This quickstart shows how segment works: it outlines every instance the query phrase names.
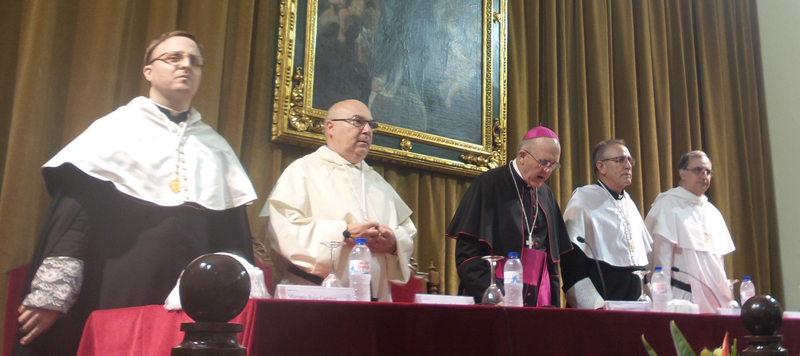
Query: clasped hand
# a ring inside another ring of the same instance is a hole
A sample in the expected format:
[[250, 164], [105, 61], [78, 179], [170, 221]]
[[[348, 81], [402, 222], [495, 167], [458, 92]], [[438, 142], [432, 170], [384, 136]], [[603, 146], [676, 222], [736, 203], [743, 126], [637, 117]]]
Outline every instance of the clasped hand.
[[[348, 223], [347, 229], [353, 238], [366, 238], [368, 247], [372, 253], [393, 253], [396, 249], [396, 241], [394, 233], [391, 228], [385, 225], [382, 225], [375, 221], [370, 221], [366, 222]], [[353, 242], [347, 240], [348, 246], [352, 246]]]

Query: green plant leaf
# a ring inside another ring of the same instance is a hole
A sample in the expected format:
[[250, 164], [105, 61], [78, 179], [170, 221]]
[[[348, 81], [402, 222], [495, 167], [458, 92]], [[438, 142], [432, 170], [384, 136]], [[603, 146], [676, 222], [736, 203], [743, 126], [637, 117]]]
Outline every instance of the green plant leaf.
[[641, 338], [645, 348], [649, 356], [657, 356], [657, 354], [653, 348], [648, 344], [644, 336], [644, 334], [642, 334]]
[[733, 344], [732, 344], [729, 356], [737, 356], [737, 340], [738, 339], [734, 338]]
[[697, 356], [695, 352], [693, 351], [683, 335], [678, 328], [673, 319], [670, 323], [670, 329], [677, 354], [680, 356]]

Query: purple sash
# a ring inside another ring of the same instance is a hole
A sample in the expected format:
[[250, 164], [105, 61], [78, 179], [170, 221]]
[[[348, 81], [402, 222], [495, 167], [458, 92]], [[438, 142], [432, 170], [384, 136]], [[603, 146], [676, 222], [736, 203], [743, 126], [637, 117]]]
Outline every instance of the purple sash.
[[[536, 306], [551, 305], [550, 277], [547, 268], [547, 255], [545, 252], [527, 248], [523, 248], [520, 258], [523, 268], [523, 282], [529, 285], [539, 286]], [[508, 258], [499, 261], [495, 273], [497, 278], [503, 279], [504, 265]]]

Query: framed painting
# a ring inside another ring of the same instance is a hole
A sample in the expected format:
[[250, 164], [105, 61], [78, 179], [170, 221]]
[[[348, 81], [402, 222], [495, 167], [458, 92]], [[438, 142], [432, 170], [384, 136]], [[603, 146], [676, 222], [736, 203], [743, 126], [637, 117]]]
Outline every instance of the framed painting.
[[460, 175], [475, 176], [489, 169], [506, 164], [507, 0], [283, 0], [280, 5], [273, 115], [271, 125], [272, 141], [308, 146], [324, 145], [323, 119], [330, 105], [345, 99], [356, 99], [366, 103], [379, 126], [374, 132], [371, 158]]

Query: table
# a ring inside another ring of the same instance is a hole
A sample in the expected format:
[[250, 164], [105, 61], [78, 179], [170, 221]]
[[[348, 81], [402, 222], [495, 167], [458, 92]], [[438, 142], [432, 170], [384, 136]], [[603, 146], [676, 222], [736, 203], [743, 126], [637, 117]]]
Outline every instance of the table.
[[[660, 356], [675, 355], [669, 330], [669, 321], [674, 320], [696, 352], [705, 347], [712, 349], [720, 345], [726, 331], [739, 340], [739, 352], [747, 346], [742, 337], [748, 334], [737, 316], [699, 315], [546, 308], [508, 308], [484, 306], [447, 306], [400, 303], [376, 303], [270, 300], [251, 300], [241, 315], [232, 322], [243, 323], [243, 332], [239, 334], [239, 341], [248, 348], [248, 355], [420, 355], [477, 354], [510, 355], [534, 354], [541, 355], [646, 355], [641, 340], [642, 333]], [[97, 311], [89, 317], [78, 355], [169, 355], [171, 348], [182, 341], [183, 333], [179, 331], [180, 322], [192, 322], [183, 312], [167, 312], [161, 305]], [[783, 345], [793, 356], [800, 352], [800, 319], [785, 319], [779, 334], [785, 335]]]

